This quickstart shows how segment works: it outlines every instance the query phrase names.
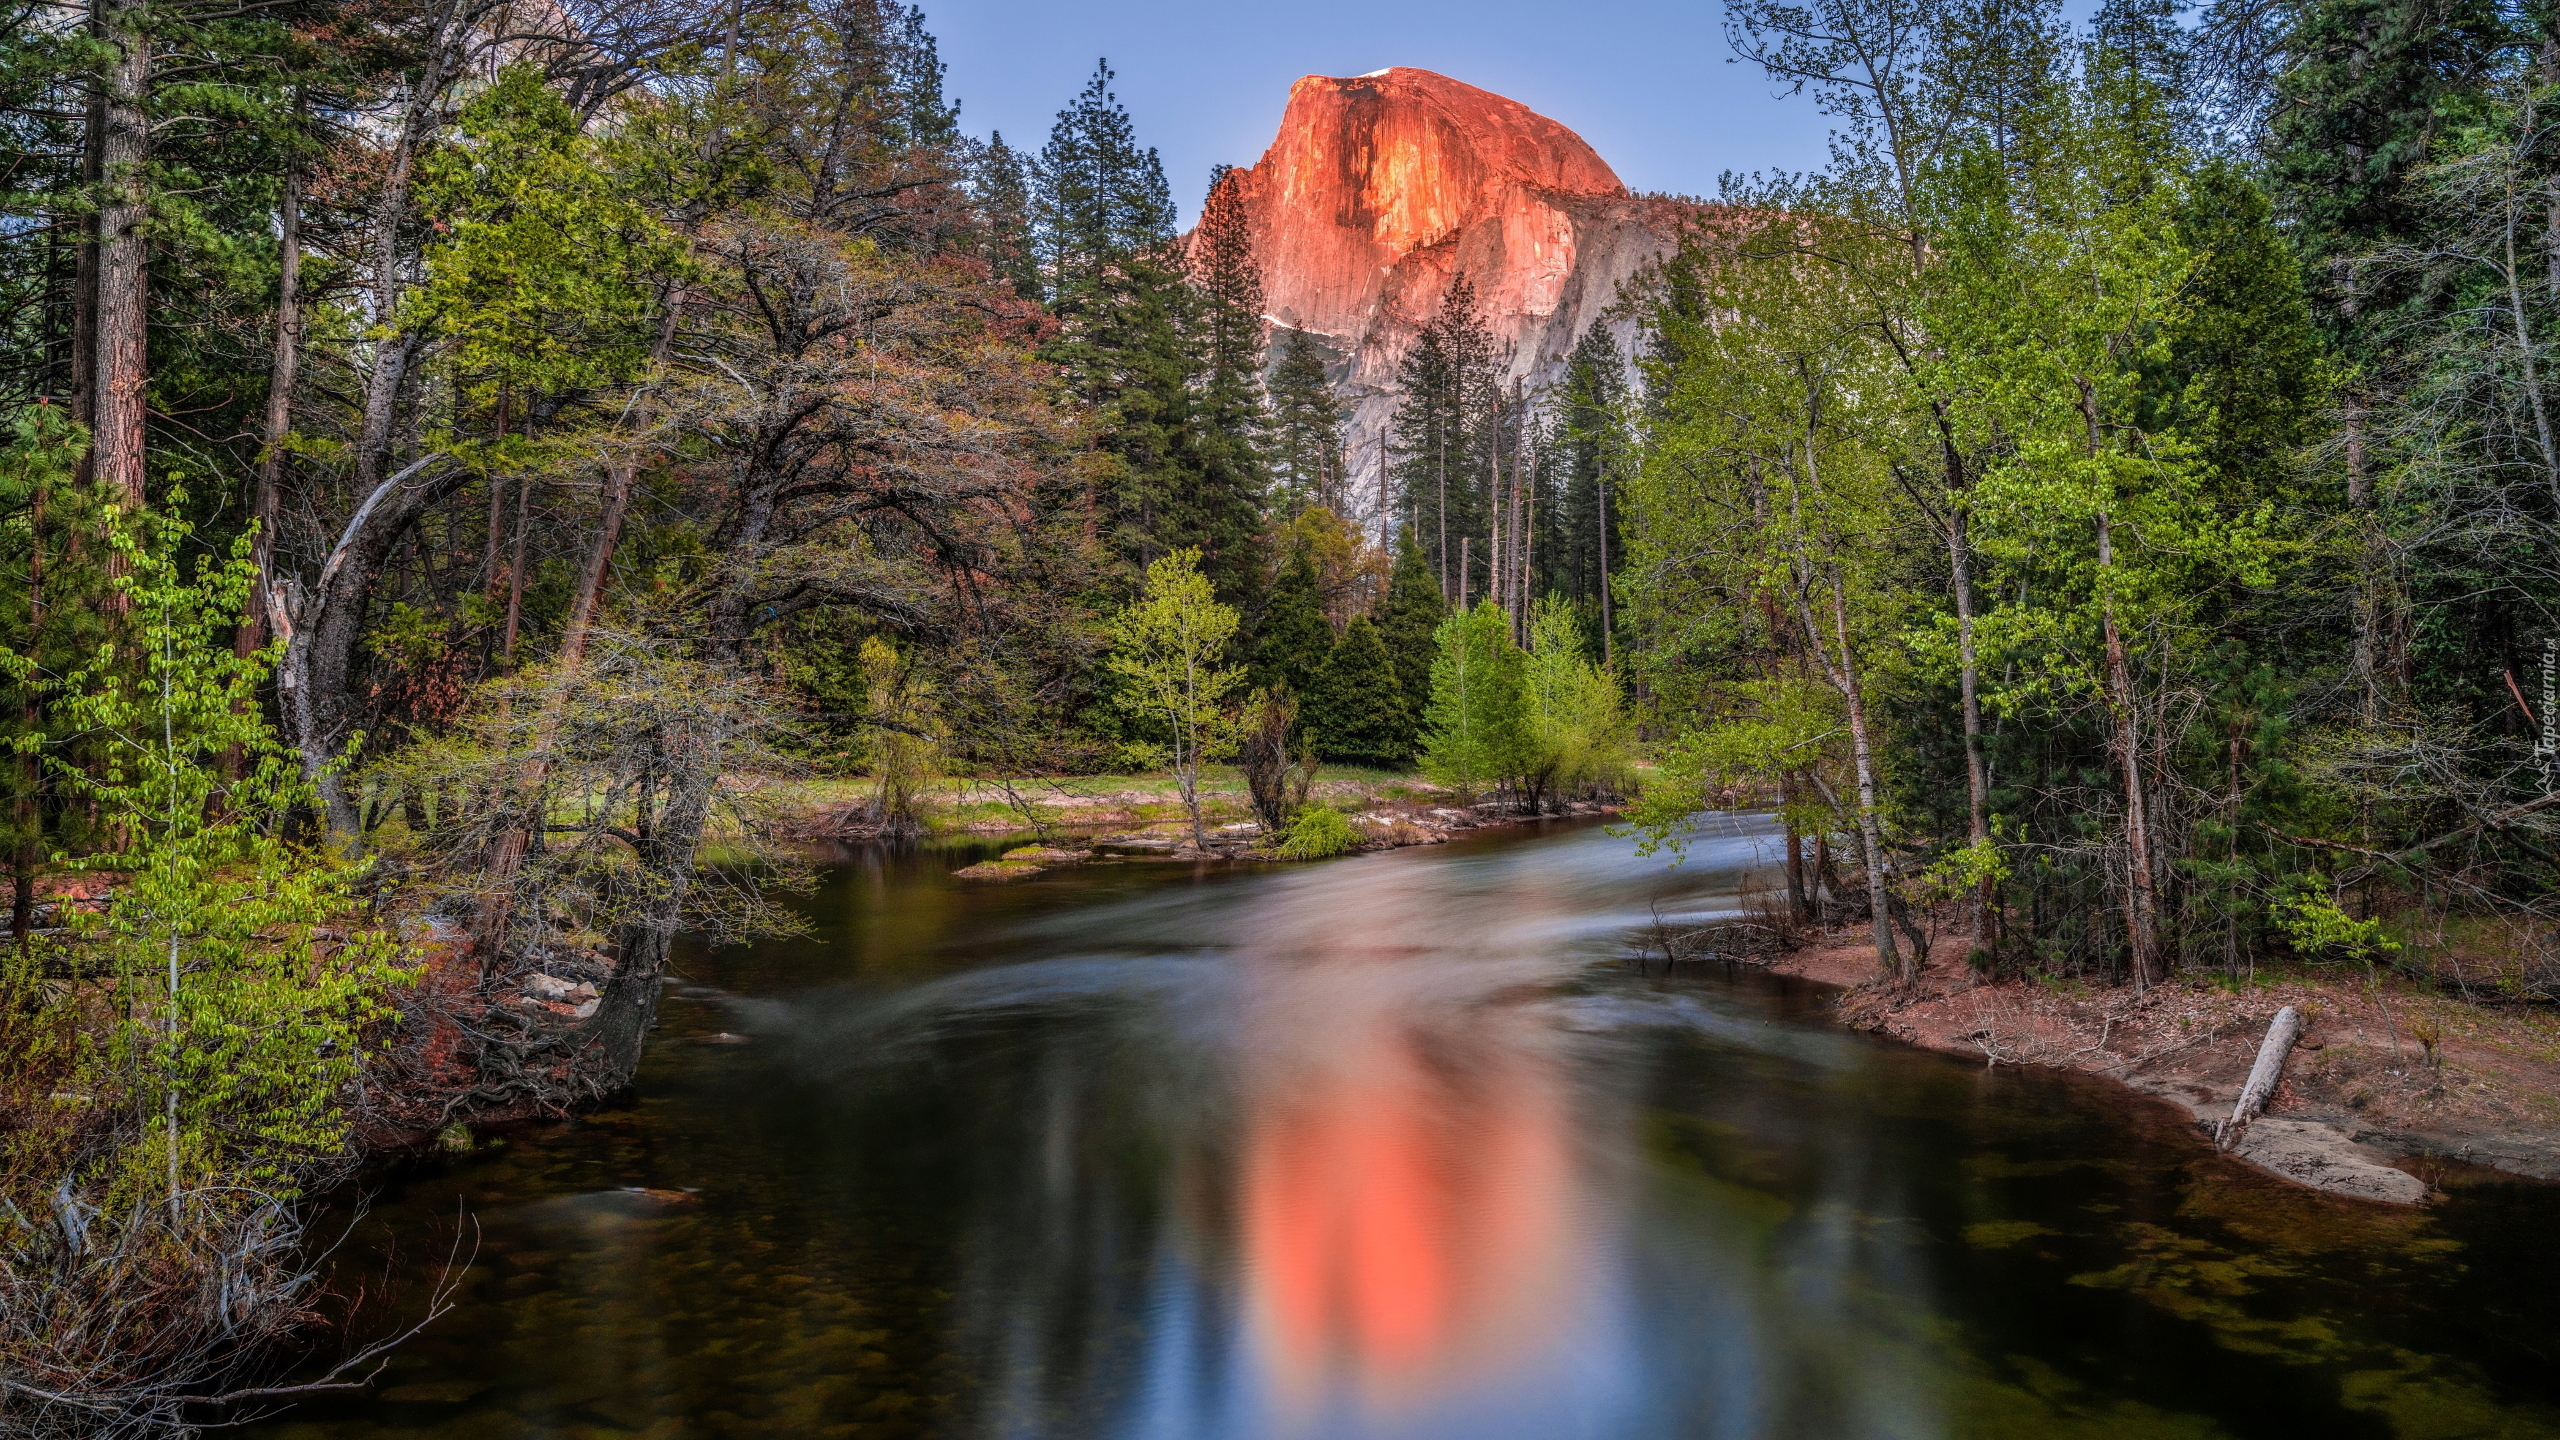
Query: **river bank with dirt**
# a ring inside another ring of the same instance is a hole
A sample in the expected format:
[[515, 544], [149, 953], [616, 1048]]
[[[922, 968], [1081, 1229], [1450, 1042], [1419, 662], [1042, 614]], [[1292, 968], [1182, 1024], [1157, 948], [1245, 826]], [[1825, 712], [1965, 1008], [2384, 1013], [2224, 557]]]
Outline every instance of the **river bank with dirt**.
[[1838, 1006], [1845, 1024], [1924, 1048], [1981, 1059], [1986, 1065], [2043, 1066], [2087, 1073], [2183, 1111], [2208, 1133], [2228, 1119], [2273, 1015], [2288, 1004], [2301, 1012], [2306, 1026], [2265, 1114], [2243, 1130], [2233, 1152], [2271, 1172], [2330, 1193], [2402, 1204], [2424, 1202], [2477, 1168], [2560, 1182], [2560, 1016], [2546, 1006], [2482, 1004], [2340, 973], [2260, 971], [2254, 983], [2177, 978], [2137, 995], [2132, 989], [2013, 977], [1987, 983], [1949, 953], [1931, 961], [1909, 987], [1878, 979], [1873, 942], [1862, 926], [1809, 932], [1800, 947], [1766, 960], [1768, 971], [1840, 987]]

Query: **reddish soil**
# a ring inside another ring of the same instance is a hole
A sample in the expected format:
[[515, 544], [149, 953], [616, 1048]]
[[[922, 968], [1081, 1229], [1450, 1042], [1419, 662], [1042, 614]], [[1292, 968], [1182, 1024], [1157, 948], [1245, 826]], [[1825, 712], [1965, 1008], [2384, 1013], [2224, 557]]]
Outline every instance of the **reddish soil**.
[[2400, 1168], [2433, 1180], [2450, 1165], [2479, 1165], [2527, 1177], [2560, 1180], [2560, 1016], [2548, 1006], [2489, 1006], [2386, 984], [2378, 995], [2349, 972], [2265, 974], [2252, 986], [2181, 978], [2138, 996], [2130, 989], [2018, 980], [1982, 983], [1953, 958], [1939, 958], [1908, 988], [1880, 981], [1869, 935], [1861, 928], [1812, 933], [1803, 947], [1775, 959], [1771, 970], [1843, 987], [1840, 1005], [1845, 1023], [1921, 1046], [1999, 1064], [2051, 1066], [2093, 1074], [2186, 1106], [2205, 1127], [2228, 1116], [2272, 1017], [2284, 1005], [2296, 1006], [2308, 1022], [2267, 1114], [2332, 1128]]

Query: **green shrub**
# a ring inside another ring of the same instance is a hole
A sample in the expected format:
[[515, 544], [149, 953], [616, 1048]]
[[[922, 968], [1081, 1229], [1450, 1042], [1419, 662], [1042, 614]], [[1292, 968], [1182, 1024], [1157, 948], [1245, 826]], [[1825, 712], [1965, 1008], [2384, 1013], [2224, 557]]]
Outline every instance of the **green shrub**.
[[1328, 858], [1346, 853], [1358, 847], [1362, 838], [1341, 813], [1332, 809], [1316, 806], [1300, 810], [1290, 823], [1276, 852], [1285, 859], [1310, 860]]

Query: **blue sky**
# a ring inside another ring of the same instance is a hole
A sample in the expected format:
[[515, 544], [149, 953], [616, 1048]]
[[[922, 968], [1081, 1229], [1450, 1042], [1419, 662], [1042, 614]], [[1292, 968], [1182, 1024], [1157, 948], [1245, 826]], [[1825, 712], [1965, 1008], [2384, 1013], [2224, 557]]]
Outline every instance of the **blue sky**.
[[1826, 123], [1808, 95], [1780, 100], [1757, 67], [1731, 61], [1713, 1], [1601, 0], [1532, 4], [1509, 0], [1287, 0], [1249, 4], [1211, 0], [923, 0], [968, 132], [1002, 131], [1009, 142], [1036, 150], [1058, 111], [1086, 81], [1097, 58], [1108, 57], [1143, 142], [1159, 148], [1186, 224], [1195, 212], [1213, 163], [1252, 164], [1275, 133], [1291, 82], [1305, 74], [1354, 75], [1397, 64], [1430, 69], [1508, 96], [1576, 130], [1636, 189], [1711, 195], [1721, 170], [1817, 167], [1825, 158]]

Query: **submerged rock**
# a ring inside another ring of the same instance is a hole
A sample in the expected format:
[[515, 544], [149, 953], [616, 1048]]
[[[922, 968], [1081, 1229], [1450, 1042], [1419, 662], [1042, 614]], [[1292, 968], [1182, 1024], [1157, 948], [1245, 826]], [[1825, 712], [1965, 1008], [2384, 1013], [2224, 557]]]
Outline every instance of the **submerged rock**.
[[976, 880], [1007, 881], [1026, 878], [1042, 873], [1047, 867], [1034, 863], [1010, 860], [996, 860], [978, 863], [953, 872], [956, 878]]
[[2322, 1123], [2260, 1116], [2251, 1122], [2234, 1149], [2243, 1159], [2312, 1187], [2335, 1194], [2402, 1204], [2416, 1204], [2426, 1200], [2430, 1187], [2416, 1176], [2390, 1166], [2344, 1132]]

